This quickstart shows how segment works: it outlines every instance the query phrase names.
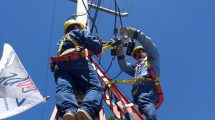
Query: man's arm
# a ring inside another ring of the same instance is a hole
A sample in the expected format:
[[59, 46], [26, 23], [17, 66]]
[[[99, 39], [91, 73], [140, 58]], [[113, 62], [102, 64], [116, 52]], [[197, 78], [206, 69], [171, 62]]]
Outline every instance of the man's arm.
[[151, 39], [152, 38], [147, 37], [144, 33], [139, 30], [135, 29], [137, 28], [126, 27], [125, 28], [121, 28], [120, 30], [120, 34], [122, 35], [126, 35], [132, 39], [136, 39], [144, 48], [145, 52], [146, 51], [148, 58], [149, 63], [150, 63], [154, 70], [157, 76], [161, 75], [160, 74], [160, 59], [158, 51], [156, 47], [156, 46]]
[[135, 67], [135, 66], [130, 63], [129, 64], [125, 58], [123, 50], [123, 43], [121, 40], [121, 43], [118, 47], [116, 52], [117, 52], [118, 63], [120, 67], [120, 69], [126, 73], [131, 76], [134, 76], [135, 70], [134, 71]]
[[78, 39], [81, 44], [82, 44], [88, 49], [92, 51], [93, 51], [94, 54], [100, 54], [102, 51], [102, 44], [99, 39], [98, 39], [94, 36], [92, 35], [84, 29], [83, 30], [79, 30], [73, 31], [73, 33]]
[[118, 60], [118, 63], [120, 67], [120, 69], [129, 75], [133, 77], [135, 72], [135, 66], [130, 63], [126, 62], [128, 61], [126, 60], [124, 55], [122, 56], [117, 56]]
[[120, 34], [123, 36], [127, 36], [138, 41], [144, 48], [144, 49], [147, 53], [149, 58], [154, 59], [156, 59], [158, 56], [159, 58], [159, 56], [156, 46], [151, 39], [152, 38], [147, 37], [144, 33], [139, 30], [135, 28], [130, 27], [126, 27], [124, 28], [120, 28]]
[[148, 59], [149, 58], [154, 60], [159, 58], [159, 54], [156, 46], [151, 39], [152, 38], [150, 38], [146, 36], [145, 35], [144, 33], [138, 30], [137, 29], [134, 33], [134, 37], [137, 37], [133, 39], [135, 39], [143, 46], [145, 51], [146, 51], [148, 55]]

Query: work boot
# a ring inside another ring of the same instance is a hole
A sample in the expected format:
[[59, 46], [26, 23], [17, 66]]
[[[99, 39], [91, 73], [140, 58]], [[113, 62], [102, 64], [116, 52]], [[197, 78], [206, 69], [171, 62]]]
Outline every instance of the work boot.
[[75, 120], [75, 117], [74, 113], [69, 111], [70, 112], [66, 112], [63, 117], [63, 120]]
[[78, 109], [77, 113], [75, 115], [77, 116], [75, 116], [77, 120], [93, 120], [90, 114], [86, 111], [82, 109]]

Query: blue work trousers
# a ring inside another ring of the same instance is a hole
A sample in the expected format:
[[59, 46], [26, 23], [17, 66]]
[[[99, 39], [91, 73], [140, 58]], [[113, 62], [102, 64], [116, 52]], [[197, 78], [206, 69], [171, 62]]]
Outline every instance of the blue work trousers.
[[155, 85], [154, 81], [145, 81], [147, 82], [142, 82], [137, 84], [133, 84], [133, 88], [132, 89], [136, 91], [133, 96], [134, 103], [137, 105], [140, 112], [146, 119], [147, 120], [157, 120], [157, 117], [156, 110], [155, 106], [158, 100], [158, 95]]
[[[96, 72], [93, 67], [90, 61], [83, 58], [78, 60], [65, 62], [58, 62], [55, 68], [54, 74], [55, 78], [56, 86], [56, 105], [59, 111], [61, 116], [65, 114], [67, 111], [76, 112], [78, 108], [84, 109], [86, 111], [94, 118], [96, 115], [98, 113], [102, 98], [102, 90], [100, 82]], [[75, 97], [75, 91], [77, 88], [81, 90], [85, 95], [82, 103], [79, 108]]]

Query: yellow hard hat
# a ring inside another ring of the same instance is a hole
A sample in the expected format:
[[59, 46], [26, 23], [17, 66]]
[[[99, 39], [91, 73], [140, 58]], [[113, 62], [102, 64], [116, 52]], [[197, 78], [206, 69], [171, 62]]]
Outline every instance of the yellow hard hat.
[[65, 32], [67, 28], [71, 25], [75, 24], [80, 25], [81, 29], [84, 29], [84, 24], [78, 21], [70, 19], [71, 20], [66, 21], [64, 24], [64, 30]]
[[141, 49], [144, 50], [144, 47], [142, 46], [139, 46], [135, 47], [131, 53], [131, 56], [135, 57], [134, 56], [137, 51]]

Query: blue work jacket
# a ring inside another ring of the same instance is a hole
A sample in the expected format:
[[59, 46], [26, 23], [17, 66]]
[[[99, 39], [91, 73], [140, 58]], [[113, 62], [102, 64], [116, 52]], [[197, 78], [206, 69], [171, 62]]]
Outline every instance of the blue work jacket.
[[[69, 34], [71, 38], [75, 39], [79, 45], [85, 48], [86, 48], [91, 51], [95, 54], [98, 54], [102, 52], [102, 44], [99, 39], [98, 39], [94, 36], [90, 35], [92, 34], [86, 31], [88, 30], [84, 29], [75, 29], [77, 30], [73, 30], [68, 33]], [[75, 48], [75, 46], [71, 40], [67, 39], [66, 39], [63, 44], [62, 46], [61, 53], [66, 50], [71, 48]], [[65, 36], [58, 42], [58, 48], [59, 46], [60, 45], [62, 40], [63, 40]]]

